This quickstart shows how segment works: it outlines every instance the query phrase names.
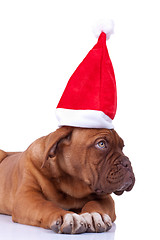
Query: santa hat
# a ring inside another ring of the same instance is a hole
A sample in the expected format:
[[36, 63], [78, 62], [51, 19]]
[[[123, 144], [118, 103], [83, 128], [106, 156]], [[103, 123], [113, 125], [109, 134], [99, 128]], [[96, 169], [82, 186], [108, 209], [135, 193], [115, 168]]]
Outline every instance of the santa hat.
[[91, 49], [87, 55], [75, 71], [69, 80], [56, 109], [56, 116], [58, 120], [60, 126], [71, 126], [87, 128], [102, 128], [113, 129], [112, 121], [115, 115], [117, 106], [117, 99], [116, 84], [114, 72], [111, 60], [110, 59], [106, 44], [106, 39], [108, 39], [113, 31], [113, 24], [110, 24], [109, 29], [108, 27], [101, 30], [99, 36], [98, 41], [95, 46]]

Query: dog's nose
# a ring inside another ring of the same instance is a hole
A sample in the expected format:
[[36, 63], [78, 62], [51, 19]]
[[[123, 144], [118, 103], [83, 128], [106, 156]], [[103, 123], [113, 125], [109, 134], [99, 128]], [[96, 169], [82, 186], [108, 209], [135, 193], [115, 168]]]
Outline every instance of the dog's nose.
[[122, 160], [122, 162], [121, 162], [123, 166], [127, 168], [131, 168], [131, 164], [128, 158], [126, 157], [125, 156]]

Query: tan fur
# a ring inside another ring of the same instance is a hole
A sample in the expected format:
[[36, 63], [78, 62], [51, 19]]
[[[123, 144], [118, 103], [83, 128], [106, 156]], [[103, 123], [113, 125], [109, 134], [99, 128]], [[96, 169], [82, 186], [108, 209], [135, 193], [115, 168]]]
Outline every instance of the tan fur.
[[[87, 162], [87, 155], [92, 156], [93, 153], [95, 157], [94, 161], [100, 157], [99, 152], [91, 152], [91, 147], [89, 147], [93, 141], [94, 137], [99, 135], [99, 130], [92, 129], [88, 130], [68, 127], [63, 127], [48, 135], [36, 140], [27, 150], [21, 153], [7, 153], [1, 150], [0, 151], [0, 213], [12, 215], [13, 221], [25, 224], [43, 227], [44, 228], [51, 228], [53, 223], [64, 216], [68, 213], [74, 212], [70, 209], [75, 209], [75, 211], [83, 213], [88, 212], [97, 212], [101, 214], [108, 214], [113, 222], [115, 219], [115, 210], [113, 200], [109, 194], [105, 194], [101, 196], [96, 195], [91, 186], [91, 173], [90, 167], [95, 173], [95, 180], [96, 178], [96, 165]], [[109, 136], [112, 134], [108, 130], [100, 131], [101, 135], [107, 134]], [[72, 134], [72, 139], [70, 139], [70, 134]]]

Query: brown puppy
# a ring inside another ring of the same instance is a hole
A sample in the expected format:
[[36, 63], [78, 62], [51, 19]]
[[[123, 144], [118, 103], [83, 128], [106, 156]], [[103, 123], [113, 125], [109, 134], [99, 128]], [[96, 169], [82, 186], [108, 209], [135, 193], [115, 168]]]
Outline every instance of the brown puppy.
[[111, 228], [112, 224], [116, 217], [115, 214], [114, 202], [109, 194], [113, 192], [117, 194], [122, 194], [124, 190], [130, 191], [134, 184], [135, 180], [131, 165], [128, 158], [122, 153], [123, 145], [123, 141], [114, 130], [100, 129], [88, 129], [68, 127], [61, 127], [56, 131], [35, 141], [25, 152], [19, 153], [6, 153], [0, 149], [0, 213], [11, 215], [14, 222], [42, 227], [51, 229], [59, 233], [103, 232]]

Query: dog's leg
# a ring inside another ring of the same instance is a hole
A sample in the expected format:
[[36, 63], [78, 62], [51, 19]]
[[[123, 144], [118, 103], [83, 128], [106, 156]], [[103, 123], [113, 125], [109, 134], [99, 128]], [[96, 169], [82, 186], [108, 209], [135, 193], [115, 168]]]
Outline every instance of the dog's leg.
[[108, 231], [112, 226], [112, 222], [114, 222], [116, 218], [115, 211], [115, 207], [114, 202], [111, 196], [109, 195], [104, 199], [96, 200], [94, 201], [90, 201], [84, 205], [84, 206], [82, 209], [81, 214], [85, 219], [87, 223], [87, 232], [101, 232]]
[[86, 225], [87, 227], [86, 221], [82, 216], [77, 214], [73, 212], [64, 210], [58, 207], [52, 202], [45, 199], [42, 194], [34, 191], [26, 191], [25, 193], [23, 192], [19, 192], [16, 197], [14, 204], [12, 215], [13, 222], [17, 222], [23, 224], [41, 227], [50, 229], [54, 231], [55, 232], [60, 233], [73, 234], [86, 232]]

